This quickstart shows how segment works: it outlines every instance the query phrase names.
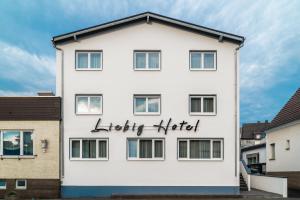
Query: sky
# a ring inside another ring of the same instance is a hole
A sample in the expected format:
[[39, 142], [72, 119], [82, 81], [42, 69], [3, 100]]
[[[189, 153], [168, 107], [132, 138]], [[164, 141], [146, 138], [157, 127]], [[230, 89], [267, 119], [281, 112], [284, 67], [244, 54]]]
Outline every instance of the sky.
[[113, 20], [148, 11], [171, 17], [223, 31], [244, 36], [246, 40], [240, 54], [240, 109], [241, 123], [271, 120], [288, 100], [300, 85], [300, 1], [296, 0], [207, 0], [95, 0], [45, 0], [41, 1], [35, 0], [0, 0], [0, 96], [35, 96], [37, 91], [55, 91], [55, 50], [52, 45], [51, 40], [53, 36], [99, 24]]

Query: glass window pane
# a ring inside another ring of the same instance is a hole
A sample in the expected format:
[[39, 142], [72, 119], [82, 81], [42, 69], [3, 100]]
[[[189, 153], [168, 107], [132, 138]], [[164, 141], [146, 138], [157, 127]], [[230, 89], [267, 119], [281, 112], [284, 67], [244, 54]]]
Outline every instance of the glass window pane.
[[212, 97], [207, 97], [203, 98], [203, 112], [214, 112], [214, 98]]
[[159, 112], [159, 108], [160, 98], [154, 97], [156, 98], [150, 97], [148, 99], [148, 112]]
[[139, 147], [140, 158], [152, 158], [152, 140], [140, 140], [139, 143], [140, 146]]
[[77, 68], [88, 68], [88, 53], [77, 53]]
[[159, 53], [157, 52], [149, 52], [148, 55], [148, 67], [151, 69], [159, 68]]
[[101, 57], [101, 53], [97, 53], [99, 52], [95, 53], [90, 53], [90, 68], [100, 68]]
[[204, 68], [211, 69], [215, 68], [214, 67], [214, 53], [204, 53]]
[[179, 141], [179, 158], [187, 158], [187, 141]]
[[99, 158], [106, 158], [107, 156], [107, 141], [102, 140], [100, 141], [99, 142]]
[[88, 111], [88, 97], [77, 97], [77, 113], [87, 113]]
[[3, 155], [20, 155], [20, 132], [18, 131], [4, 131], [3, 134]]
[[90, 97], [90, 112], [93, 113], [100, 113], [101, 111], [101, 97], [97, 96], [92, 97], [94, 96]]
[[20, 187], [25, 187], [26, 185], [26, 181], [24, 180], [17, 180], [17, 186]]
[[136, 66], [134, 67], [140, 69], [145, 68], [146, 68], [146, 53], [138, 52], [140, 53], [135, 53], [135, 60]]
[[162, 158], [163, 156], [163, 141], [159, 140], [156, 140], [154, 144], [155, 148], [155, 150], [154, 155], [155, 153], [154, 157], [158, 158]]
[[221, 158], [221, 141], [213, 141], [213, 158]]
[[85, 158], [96, 158], [96, 140], [82, 140], [82, 157]]
[[0, 180], [0, 188], [6, 188], [6, 181], [4, 180]]
[[72, 143], [72, 152], [71, 157], [74, 158], [79, 158], [80, 156], [80, 141], [78, 140], [73, 140]]
[[23, 155], [33, 155], [33, 141], [32, 132], [23, 132]]
[[191, 97], [191, 106], [190, 104], [191, 108], [191, 112], [201, 112], [201, 98], [199, 97]]
[[128, 140], [128, 157], [131, 158], [136, 158], [137, 156], [137, 140], [135, 139], [132, 139]]
[[142, 97], [136, 97], [135, 100], [135, 112], [146, 112], [146, 98]]
[[191, 53], [191, 68], [195, 68], [197, 69], [201, 68], [201, 53], [199, 52], [195, 52]]
[[191, 140], [190, 143], [190, 158], [194, 158], [199, 159], [197, 158], [203, 159], [210, 158], [210, 141], [208, 140]]

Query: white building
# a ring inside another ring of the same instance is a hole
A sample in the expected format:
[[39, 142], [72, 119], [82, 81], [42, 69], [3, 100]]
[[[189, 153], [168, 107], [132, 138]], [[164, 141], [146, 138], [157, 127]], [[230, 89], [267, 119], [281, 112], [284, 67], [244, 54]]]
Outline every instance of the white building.
[[62, 97], [63, 105], [63, 122], [62, 133], [63, 137], [62, 176], [62, 197], [109, 196], [115, 194], [239, 194], [239, 80], [239, 49], [244, 41], [243, 37], [215, 30], [151, 13], [143, 13], [134, 16], [54, 37], [53, 42], [57, 50], [57, 95]]
[[284, 176], [288, 177], [288, 185], [289, 189], [296, 190], [300, 191], [300, 146], [298, 145], [300, 141], [300, 87], [296, 92], [280, 111], [272, 121], [270, 129], [267, 132], [266, 138], [267, 160], [267, 174], [271, 175], [280, 176]]

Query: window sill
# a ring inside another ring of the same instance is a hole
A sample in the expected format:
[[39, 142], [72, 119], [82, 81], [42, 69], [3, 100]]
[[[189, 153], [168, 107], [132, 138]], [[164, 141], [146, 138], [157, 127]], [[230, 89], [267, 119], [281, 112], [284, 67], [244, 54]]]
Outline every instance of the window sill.
[[166, 159], [162, 158], [127, 158], [128, 161], [163, 161]]
[[79, 116], [90, 115], [101, 115], [104, 113], [74, 113]]
[[70, 161], [106, 161], [110, 160], [107, 158], [102, 158], [104, 159], [97, 158], [93, 159], [92, 157], [92, 159], [86, 158], [87, 159], [81, 158], [77, 158], [79, 159], [74, 158], [70, 158]]
[[190, 67], [190, 71], [217, 71], [217, 69], [216, 68], [208, 69], [210, 68], [205, 69], [203, 68], [197, 69], [193, 68], [195, 69], [191, 68]]
[[90, 69], [92, 68], [85, 68], [81, 69], [75, 68], [76, 71], [102, 71], [102, 68]]
[[0, 158], [1, 160], [6, 159], [19, 159], [17, 160], [26, 159], [35, 159], [33, 158], [37, 157], [37, 155], [33, 155], [27, 156], [24, 155], [20, 156], [15, 156], [1, 155]]
[[176, 160], [181, 161], [224, 161], [224, 159], [185, 159], [179, 158]]
[[269, 161], [271, 161], [275, 160], [275, 158], [270, 158]]
[[216, 116], [216, 113], [191, 113], [192, 112], [188, 113], [191, 115], [189, 116]]
[[148, 68], [134, 68], [134, 71], [159, 71], [162, 69], [158, 68], [152, 68], [154, 69]]

